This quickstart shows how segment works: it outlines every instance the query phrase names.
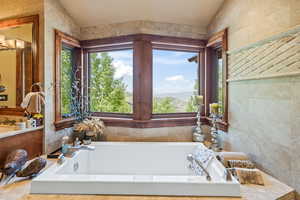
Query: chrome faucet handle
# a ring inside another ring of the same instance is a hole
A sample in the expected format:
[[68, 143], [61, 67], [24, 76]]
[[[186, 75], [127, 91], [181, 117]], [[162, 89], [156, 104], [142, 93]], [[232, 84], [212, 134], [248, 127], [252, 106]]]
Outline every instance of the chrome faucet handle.
[[61, 153], [58, 157], [57, 163], [61, 165], [62, 164], [63, 164], [65, 160], [65, 156], [62, 154]]
[[209, 173], [200, 162], [201, 161], [197, 160], [193, 154], [188, 154], [187, 156], [187, 160], [191, 162], [191, 164], [194, 160], [196, 162], [197, 166], [201, 168], [206, 175], [206, 179], [209, 181], [210, 181], [212, 180], [210, 175]]

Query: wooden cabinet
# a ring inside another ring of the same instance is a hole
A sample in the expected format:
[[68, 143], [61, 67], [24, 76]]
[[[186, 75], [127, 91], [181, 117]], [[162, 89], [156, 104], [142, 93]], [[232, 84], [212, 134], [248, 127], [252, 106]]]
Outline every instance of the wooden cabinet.
[[23, 133], [3, 138], [0, 139], [0, 168], [2, 168], [5, 161], [7, 155], [12, 151], [18, 149], [25, 149], [28, 153], [28, 159], [31, 159], [38, 156], [42, 155], [43, 149], [43, 129], [39, 130], [36, 130]]

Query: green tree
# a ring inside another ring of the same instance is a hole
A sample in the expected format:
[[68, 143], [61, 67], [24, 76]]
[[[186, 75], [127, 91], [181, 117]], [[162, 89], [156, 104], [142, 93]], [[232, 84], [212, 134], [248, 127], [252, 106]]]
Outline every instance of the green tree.
[[153, 107], [153, 113], [172, 113], [176, 112], [176, 107], [174, 105], [173, 99], [170, 97], [167, 97], [163, 98], [154, 98]]
[[198, 95], [198, 91], [199, 85], [198, 81], [196, 79], [194, 86], [193, 97], [192, 95], [186, 105], [186, 109], [185, 107], [186, 112], [196, 112], [198, 111], [198, 107], [195, 97], [196, 96]]
[[95, 112], [109, 112], [130, 113], [132, 112], [132, 108], [129, 102], [126, 101], [127, 98], [126, 89], [127, 86], [123, 83], [123, 78], [117, 79], [114, 78], [115, 73], [115, 69], [113, 66], [113, 58], [108, 55], [108, 53], [90, 53], [91, 68], [90, 85], [89, 91], [90, 89], [90, 107], [91, 111]]
[[63, 49], [61, 52], [61, 99], [61, 113], [63, 117], [71, 114], [72, 92], [72, 75], [71, 77], [72, 71], [72, 50], [68, 49]]

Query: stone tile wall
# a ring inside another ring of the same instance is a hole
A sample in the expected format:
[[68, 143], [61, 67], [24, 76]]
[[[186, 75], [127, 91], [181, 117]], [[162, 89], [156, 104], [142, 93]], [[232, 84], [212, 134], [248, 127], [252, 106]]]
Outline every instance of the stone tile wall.
[[[299, 125], [300, 105], [300, 76], [292, 76], [279, 78], [252, 80], [247, 80], [229, 83], [229, 121], [230, 127], [228, 133], [222, 134], [226, 149], [236, 151], [242, 151], [248, 153], [255, 162], [262, 168], [271, 174], [293, 187], [300, 193], [300, 161], [299, 157], [300, 139]], [[233, 51], [291, 29], [296, 29], [300, 24], [300, 1], [294, 0], [247, 0], [243, 1], [237, 0], [230, 0], [225, 2], [217, 14], [209, 27], [209, 33], [216, 32], [226, 27], [229, 27], [229, 51]], [[258, 66], [254, 64], [248, 67], [249, 70], [253, 69]], [[275, 68], [281, 68], [282, 64], [278, 64]], [[232, 70], [233, 65], [229, 65], [229, 70]]]
[[45, 47], [45, 59], [44, 66], [45, 72], [44, 77], [46, 102], [45, 111], [45, 128], [44, 133], [45, 149], [44, 149], [46, 153], [52, 152], [60, 147], [61, 143], [61, 138], [66, 134], [70, 134], [72, 130], [65, 130], [57, 132], [56, 133], [54, 125], [55, 113], [54, 82], [55, 60], [55, 38], [54, 29], [57, 29], [68, 34], [78, 38], [80, 37], [80, 28], [67, 13], [57, 0], [44, 0], [44, 13], [45, 23], [44, 25], [45, 33], [44, 37], [45, 41], [44, 43]]
[[148, 21], [130, 21], [128, 22], [111, 24], [105, 25], [101, 25], [89, 27], [81, 27], [81, 39], [83, 40], [94, 39], [117, 36], [135, 34], [141, 33], [152, 34], [156, 34], [169, 36], [182, 37], [192, 38], [203, 39], [205, 38], [207, 33], [206, 29], [189, 25], [184, 25], [171, 23], [167, 23]]

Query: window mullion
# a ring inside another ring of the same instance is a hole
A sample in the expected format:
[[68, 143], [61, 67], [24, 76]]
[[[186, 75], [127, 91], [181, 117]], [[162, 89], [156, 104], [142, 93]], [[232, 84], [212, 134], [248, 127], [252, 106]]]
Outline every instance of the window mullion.
[[152, 115], [152, 45], [150, 41], [146, 40], [136, 40], [134, 42], [133, 75], [133, 120], [150, 120]]

